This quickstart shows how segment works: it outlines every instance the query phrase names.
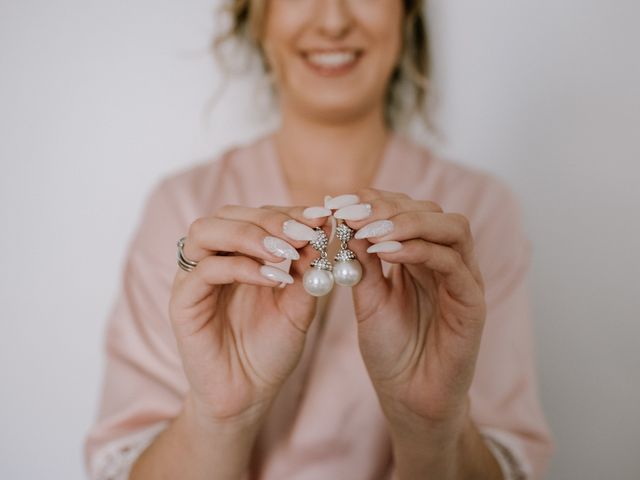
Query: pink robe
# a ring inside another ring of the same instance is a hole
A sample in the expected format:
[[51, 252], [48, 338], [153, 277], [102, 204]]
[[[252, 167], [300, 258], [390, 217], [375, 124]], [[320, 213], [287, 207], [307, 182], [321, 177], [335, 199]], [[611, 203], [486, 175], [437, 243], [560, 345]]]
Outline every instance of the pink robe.
[[[131, 463], [179, 411], [188, 388], [168, 316], [170, 289], [176, 269], [176, 240], [186, 233], [191, 222], [227, 203], [254, 206], [290, 203], [271, 134], [265, 135], [247, 144], [229, 149], [217, 158], [191, 167], [164, 178], [148, 197], [140, 223], [130, 243], [118, 299], [110, 314], [105, 332], [106, 368], [99, 412], [85, 439], [85, 459], [91, 479], [126, 479]], [[472, 416], [508, 478], [540, 478], [551, 452], [550, 434], [537, 395], [527, 275], [531, 254], [531, 246], [523, 232], [518, 202], [511, 190], [501, 181], [486, 172], [436, 157], [401, 133], [393, 133], [372, 186], [386, 190], [404, 192], [414, 198], [436, 201], [446, 211], [464, 213], [470, 221], [480, 266], [486, 283], [487, 319], [474, 380], [470, 391]], [[336, 286], [324, 323], [313, 321], [300, 363], [284, 385], [254, 446], [251, 479], [262, 480], [379, 480], [393, 478], [394, 471], [390, 440], [384, 417], [359, 353], [350, 289]]]

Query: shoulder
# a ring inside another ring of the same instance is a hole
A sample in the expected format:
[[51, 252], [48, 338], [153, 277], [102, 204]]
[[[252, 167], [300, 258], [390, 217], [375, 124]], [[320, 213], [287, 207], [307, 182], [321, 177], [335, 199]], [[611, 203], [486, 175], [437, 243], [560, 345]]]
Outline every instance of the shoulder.
[[410, 193], [413, 198], [433, 201], [441, 206], [445, 212], [461, 213], [468, 219], [474, 240], [476, 252], [484, 274], [489, 277], [500, 276], [506, 267], [524, 269], [529, 263], [531, 244], [524, 229], [522, 204], [518, 196], [506, 180], [491, 172], [435, 153], [429, 148], [409, 139], [404, 139], [402, 147], [404, 154], [413, 157], [421, 172]]
[[161, 248], [165, 256], [168, 244], [172, 250], [178, 238], [186, 234], [190, 225], [195, 219], [209, 214], [223, 203], [234, 203], [234, 197], [241, 188], [242, 181], [239, 172], [246, 167], [246, 163], [257, 157], [263, 136], [243, 144], [237, 144], [227, 147], [209, 159], [202, 160], [164, 175], [153, 184], [146, 196], [133, 241], [133, 247], [146, 250], [151, 254], [157, 248]]
[[410, 171], [408, 178], [412, 185], [410, 194], [439, 203], [445, 211], [455, 211], [465, 214], [472, 220], [482, 223], [498, 214], [509, 213], [515, 216], [520, 208], [519, 199], [510, 185], [502, 178], [492, 172], [437, 153], [432, 149], [405, 135], [398, 135], [398, 150], [405, 160], [403, 166]]
[[267, 137], [263, 135], [243, 143], [237, 143], [225, 148], [215, 156], [170, 173], [166, 175], [158, 181], [150, 196], [154, 197], [170, 196], [175, 203], [185, 208], [191, 206], [193, 210], [203, 209], [207, 210], [216, 203], [216, 198], [233, 195], [234, 188], [239, 188], [241, 181], [241, 173], [252, 167], [264, 154], [264, 147]]

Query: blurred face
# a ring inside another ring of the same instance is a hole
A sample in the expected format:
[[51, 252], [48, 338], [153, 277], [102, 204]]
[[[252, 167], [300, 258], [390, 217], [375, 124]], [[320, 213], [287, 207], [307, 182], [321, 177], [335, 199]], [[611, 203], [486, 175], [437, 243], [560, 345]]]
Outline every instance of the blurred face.
[[377, 108], [383, 108], [386, 89], [393, 70], [399, 59], [402, 44], [403, 0], [265, 0], [267, 4], [262, 45], [275, 78], [282, 108], [293, 108], [303, 114], [327, 120], [338, 121], [356, 117]]

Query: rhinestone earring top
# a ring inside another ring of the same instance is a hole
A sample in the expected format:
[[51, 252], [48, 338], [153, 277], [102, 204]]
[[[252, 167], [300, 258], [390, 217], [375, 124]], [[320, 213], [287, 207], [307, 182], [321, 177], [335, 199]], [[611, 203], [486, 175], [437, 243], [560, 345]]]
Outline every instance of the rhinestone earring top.
[[336, 234], [342, 245], [334, 258], [335, 264], [333, 270], [333, 274], [335, 283], [342, 286], [352, 287], [359, 283], [362, 277], [362, 267], [355, 254], [352, 250], [348, 249], [348, 241], [353, 239], [354, 231], [344, 223], [341, 219], [336, 229]]
[[303, 277], [303, 285], [305, 289], [309, 294], [317, 297], [327, 295], [333, 287], [334, 279], [332, 272], [332, 265], [328, 258], [327, 250], [328, 244], [328, 237], [322, 228], [318, 227], [314, 229], [317, 233], [317, 237], [309, 242], [311, 246], [321, 254], [311, 264], [311, 268], [306, 271]]

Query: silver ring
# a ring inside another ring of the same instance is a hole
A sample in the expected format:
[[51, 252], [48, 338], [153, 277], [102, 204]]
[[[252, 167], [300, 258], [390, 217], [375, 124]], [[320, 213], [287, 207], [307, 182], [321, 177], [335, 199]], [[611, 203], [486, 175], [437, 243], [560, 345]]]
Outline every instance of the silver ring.
[[177, 263], [180, 268], [185, 271], [188, 272], [192, 271], [197, 265], [199, 262], [191, 260], [185, 257], [183, 249], [186, 238], [187, 237], [183, 237], [178, 240], [177, 245], [178, 249], [177, 254]]

